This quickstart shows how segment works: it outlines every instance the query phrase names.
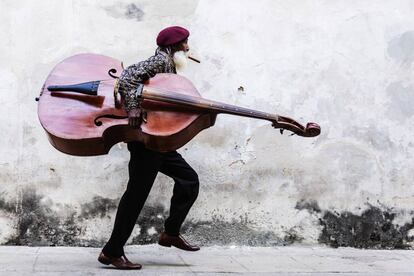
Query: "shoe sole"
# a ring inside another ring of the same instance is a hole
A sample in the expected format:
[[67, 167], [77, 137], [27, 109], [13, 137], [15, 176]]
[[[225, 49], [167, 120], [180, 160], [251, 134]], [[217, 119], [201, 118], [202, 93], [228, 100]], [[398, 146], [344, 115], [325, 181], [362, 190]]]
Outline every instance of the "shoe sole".
[[159, 242], [157, 243], [161, 246], [168, 247], [174, 247], [181, 250], [191, 252], [199, 251], [200, 249], [191, 250], [178, 247], [174, 245], [170, 244], [162, 243], [163, 242]]
[[110, 262], [108, 261], [106, 261], [102, 259], [98, 258], [98, 261], [103, 264], [106, 265], [110, 265]]
[[[121, 268], [113, 266], [117, 269], [124, 270], [139, 270], [143, 267], [142, 266], [134, 268], [126, 267]], [[111, 265], [111, 263], [109, 262], [98, 258], [98, 261], [103, 264], [106, 265]]]
[[161, 246], [167, 247], [171, 247], [171, 244], [163, 243], [164, 242], [159, 242], [157, 243]]

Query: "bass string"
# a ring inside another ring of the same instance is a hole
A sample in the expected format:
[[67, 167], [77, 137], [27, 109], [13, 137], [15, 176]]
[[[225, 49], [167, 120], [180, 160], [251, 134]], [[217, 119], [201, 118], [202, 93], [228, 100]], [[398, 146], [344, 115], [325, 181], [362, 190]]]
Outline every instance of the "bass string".
[[205, 99], [201, 97], [197, 97], [185, 95], [184, 93], [180, 93], [180, 91], [172, 91], [160, 88], [156, 88], [150, 87], [149, 92], [153, 91], [154, 92], [158, 92], [164, 94], [160, 96], [167, 96], [168, 98], [168, 93], [170, 93], [180, 97], [179, 100], [190, 101], [196, 104], [209, 103], [205, 106], [208, 106], [221, 109], [221, 111], [230, 111], [234, 113], [242, 113], [246, 116], [253, 116], [258, 117], [262, 119], [269, 120], [277, 120], [279, 116], [274, 114], [270, 114], [262, 111], [253, 110], [243, 107], [234, 106], [218, 102]]

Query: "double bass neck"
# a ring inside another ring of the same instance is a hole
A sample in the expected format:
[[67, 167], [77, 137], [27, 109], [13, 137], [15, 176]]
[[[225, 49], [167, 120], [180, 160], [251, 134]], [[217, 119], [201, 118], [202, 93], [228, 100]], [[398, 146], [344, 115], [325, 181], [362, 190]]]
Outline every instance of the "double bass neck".
[[183, 107], [187, 109], [194, 110], [199, 112], [201, 111], [218, 114], [220, 113], [233, 115], [253, 118], [267, 120], [273, 122], [278, 120], [279, 116], [277, 115], [233, 105], [228, 104], [199, 97], [191, 96], [171, 91], [164, 90], [150, 87], [151, 88], [144, 87], [141, 96], [144, 100], [148, 100], [161, 102], [168, 103]]

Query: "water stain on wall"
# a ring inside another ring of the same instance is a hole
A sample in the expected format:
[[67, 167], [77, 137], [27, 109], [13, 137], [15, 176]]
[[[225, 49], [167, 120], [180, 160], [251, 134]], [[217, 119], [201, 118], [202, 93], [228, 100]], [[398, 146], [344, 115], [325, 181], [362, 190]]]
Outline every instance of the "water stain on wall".
[[398, 61], [402, 63], [408, 64], [413, 62], [414, 60], [414, 31], [408, 31], [403, 33], [397, 37], [391, 40], [388, 44], [388, 49], [387, 49], [389, 56]]
[[397, 214], [390, 211], [384, 210], [372, 206], [360, 215], [356, 215], [349, 212], [335, 213], [330, 211], [326, 211], [320, 220], [321, 225], [324, 227], [318, 241], [334, 247], [345, 246], [360, 248], [381, 249], [401, 249], [409, 247], [408, 242], [413, 241], [408, 236], [408, 231], [414, 227], [414, 218], [410, 223], [400, 226], [392, 223]]
[[296, 204], [295, 208], [299, 210], [307, 210], [311, 212], [321, 213], [321, 210], [316, 200], [311, 200], [313, 199], [307, 200], [303, 199], [299, 201]]
[[[34, 189], [27, 189], [22, 193], [21, 198], [16, 204], [8, 203], [3, 203], [2, 206], [7, 206], [3, 210], [9, 212], [17, 218], [17, 235], [9, 240], [6, 244], [39, 246], [42, 245], [71, 245], [76, 241], [81, 229], [77, 226], [74, 211], [64, 218], [60, 218], [56, 212], [52, 210], [48, 204], [44, 204], [41, 202], [42, 198]], [[10, 207], [14, 204], [14, 208]]]
[[103, 7], [103, 8], [108, 14], [109, 15], [115, 18], [125, 18], [134, 20], [138, 21], [142, 21], [145, 14], [143, 10], [134, 3], [131, 3], [126, 5], [124, 4], [118, 4], [116, 5]]
[[24, 123], [23, 128], [23, 135], [24, 141], [23, 141], [25, 145], [33, 146], [36, 143], [37, 139], [35, 135], [33, 135], [33, 131], [35, 128], [35, 127], [27, 123]]
[[245, 221], [241, 221], [233, 220], [232, 222], [228, 222], [217, 220], [210, 221], [188, 222], [183, 226], [183, 230], [186, 234], [189, 240], [193, 240], [200, 244], [205, 246], [222, 245], [237, 245], [260, 246], [270, 246], [285, 245], [293, 243], [296, 240], [293, 235], [287, 235], [284, 239], [279, 237], [272, 231], [261, 231], [253, 229], [249, 223]]
[[[110, 216], [117, 207], [118, 200], [105, 198], [97, 196], [90, 202], [81, 205], [81, 212], [69, 205], [62, 206], [65, 211], [64, 215], [52, 209], [53, 202], [44, 201], [43, 196], [37, 193], [35, 189], [25, 189], [17, 202], [9, 202], [0, 196], [0, 210], [17, 220], [17, 234], [5, 243], [11, 245], [52, 246], [90, 246], [99, 247], [103, 245], [102, 240], [82, 240], [82, 224], [85, 220]], [[389, 249], [398, 248], [408, 248], [414, 237], [408, 233], [414, 229], [414, 217], [410, 222], [403, 225], [398, 225], [393, 221], [399, 213], [372, 206], [359, 215], [349, 212], [338, 213], [321, 209], [315, 200], [302, 200], [296, 203], [296, 210], [306, 210], [319, 216], [320, 224], [323, 228], [319, 237], [319, 242], [335, 247], [346, 246], [361, 248]], [[203, 246], [222, 245], [274, 246], [290, 244], [301, 240], [300, 233], [287, 230], [283, 238], [271, 231], [263, 231], [255, 229], [253, 222], [243, 218], [229, 222], [216, 218], [209, 221], [187, 221], [183, 226], [182, 231], [190, 241], [194, 241]], [[136, 223], [140, 228], [140, 233], [131, 239], [133, 244], [145, 244], [156, 243], [160, 234], [163, 230], [165, 220], [168, 216], [168, 211], [162, 205], [144, 206], [139, 218]]]
[[0, 210], [4, 211], [6, 213], [14, 213], [16, 209], [14, 205], [15, 204], [13, 204], [9, 202], [4, 199], [4, 196], [0, 196]]
[[[82, 222], [89, 219], [106, 217], [116, 209], [118, 200], [105, 198], [97, 196], [90, 202], [81, 205], [81, 212], [77, 211], [74, 207], [67, 205], [63, 206], [67, 215], [60, 214], [52, 210], [53, 202], [44, 202], [43, 197], [33, 189], [23, 190], [20, 202], [8, 202], [0, 196], [0, 210], [17, 218], [17, 235], [10, 238], [6, 244], [11, 245], [52, 246], [91, 246], [98, 247], [103, 245], [101, 240], [81, 240]], [[255, 230], [250, 226], [251, 222], [241, 219], [240, 221], [226, 222], [218, 220], [197, 222], [187, 221], [184, 225], [182, 231], [188, 238], [202, 245], [233, 244], [238, 245], [265, 246], [288, 244], [298, 240], [296, 236], [287, 234], [284, 240], [271, 231], [261, 231]], [[169, 214], [163, 205], [144, 206], [144, 207], [136, 223], [140, 228], [140, 234], [132, 238], [132, 244], [145, 244], [156, 243], [160, 234], [164, 229], [164, 223]]]
[[133, 3], [126, 5], [126, 7], [125, 16], [130, 19], [134, 19], [141, 22], [144, 15], [143, 9], [142, 11], [138, 6]]
[[378, 249], [401, 249], [410, 247], [409, 243], [413, 241], [413, 237], [409, 236], [409, 231], [414, 228], [414, 217], [410, 222], [400, 226], [393, 222], [398, 213], [390, 210], [382, 210], [377, 207], [371, 206], [359, 215], [354, 214], [350, 212], [343, 212], [339, 213], [325, 210], [321, 210], [318, 204], [315, 200], [301, 200], [296, 204], [296, 209], [303, 210], [307, 210], [312, 213], [316, 213], [320, 214], [320, 224], [323, 228], [319, 238], [319, 242], [335, 247], [348, 247]]
[[363, 142], [368, 144], [377, 150], [391, 149], [395, 146], [391, 140], [389, 134], [385, 129], [381, 128], [373, 122], [366, 126], [355, 126], [351, 127], [346, 135], [349, 135]]
[[164, 223], [168, 215], [168, 211], [164, 207], [160, 205], [152, 206], [146, 206], [142, 210], [136, 224], [138, 224], [140, 228], [140, 234], [132, 239], [132, 244], [149, 244], [158, 242], [158, 238], [160, 233], [164, 231]]
[[100, 196], [94, 196], [91, 202], [85, 203], [81, 205], [81, 211], [80, 218], [84, 219], [88, 219], [96, 217], [102, 218], [106, 216], [108, 216], [109, 213], [117, 208], [118, 202], [120, 200], [114, 199], [112, 199], [104, 198]]
[[414, 105], [414, 88], [412, 87], [403, 85], [402, 83], [397, 82], [395, 83], [391, 83], [387, 88], [387, 93], [390, 98], [390, 102], [388, 108], [390, 113], [394, 118], [403, 119], [408, 118], [414, 115], [414, 109], [412, 108]]

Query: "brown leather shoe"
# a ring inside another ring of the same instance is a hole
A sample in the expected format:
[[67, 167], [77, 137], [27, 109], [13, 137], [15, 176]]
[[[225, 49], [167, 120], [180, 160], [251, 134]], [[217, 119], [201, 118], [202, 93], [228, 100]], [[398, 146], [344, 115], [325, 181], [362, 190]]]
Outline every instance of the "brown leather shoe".
[[166, 234], [168, 233], [163, 232], [160, 236], [158, 244], [162, 246], [170, 247], [173, 246], [180, 249], [188, 251], [196, 251], [200, 250], [200, 247], [189, 244], [181, 235], [177, 236], [173, 236]]
[[129, 270], [136, 269], [141, 269], [143, 265], [133, 263], [128, 260], [125, 255], [124, 255], [120, 257], [112, 257], [106, 256], [102, 251], [98, 257], [98, 261], [103, 264], [108, 265], [112, 265], [119, 269], [131, 269]]

